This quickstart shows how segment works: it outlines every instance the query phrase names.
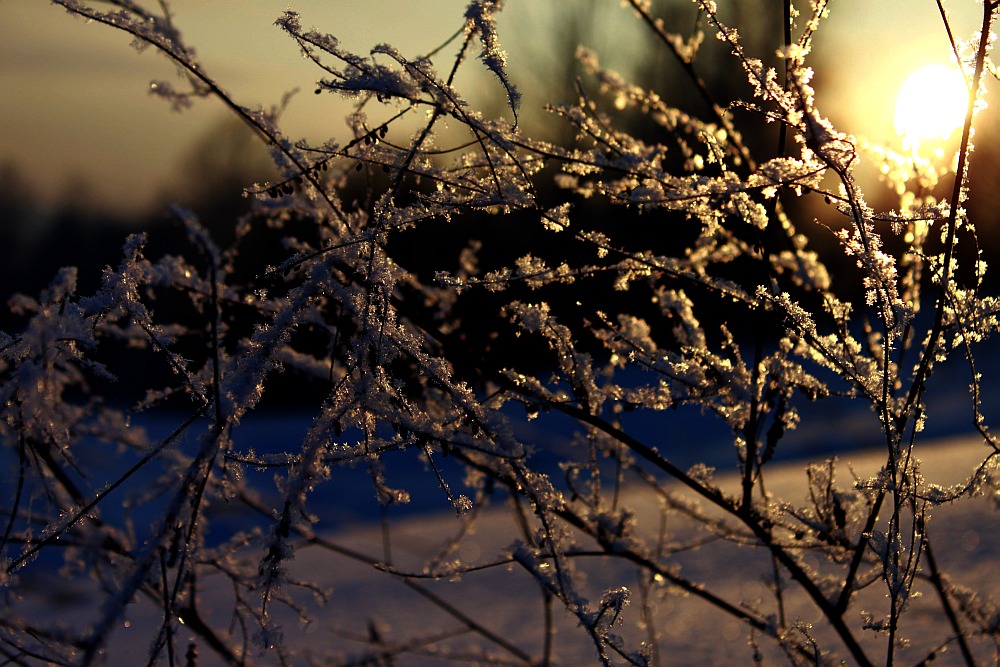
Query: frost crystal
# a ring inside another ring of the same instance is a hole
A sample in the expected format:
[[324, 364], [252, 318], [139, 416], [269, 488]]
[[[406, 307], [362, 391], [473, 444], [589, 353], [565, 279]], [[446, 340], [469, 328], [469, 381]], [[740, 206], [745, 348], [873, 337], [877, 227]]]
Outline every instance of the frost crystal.
[[[149, 86], [177, 109], [214, 96], [270, 150], [277, 175], [244, 191], [249, 207], [228, 231], [201, 223], [193, 209], [167, 208], [177, 231], [166, 254], [155, 234], [131, 234], [91, 294], [77, 269], [61, 269], [40, 293], [9, 298], [10, 332], [0, 332], [0, 439], [8, 472], [0, 553], [1, 644], [10, 660], [73, 665], [118, 660], [117, 645], [148, 645], [150, 663], [282, 664], [401, 663], [409, 656], [511, 665], [559, 662], [643, 665], [694, 660], [671, 654], [676, 632], [692, 633], [702, 662], [732, 661], [728, 621], [753, 663], [931, 662], [947, 647], [969, 662], [995, 649], [999, 614], [987, 576], [975, 592], [954, 585], [954, 570], [981, 557], [980, 530], [937, 542], [939, 518], [983, 497], [1000, 504], [999, 441], [989, 427], [991, 361], [978, 358], [1000, 323], [1000, 299], [988, 295], [983, 204], [970, 176], [971, 130], [957, 144], [955, 165], [938, 164], [898, 143], [873, 146], [835, 128], [813, 87], [812, 46], [831, 2], [784, 3], [784, 43], [710, 0], [693, 0], [691, 21], [667, 21], [650, 0], [621, 2], [654, 47], [677, 68], [609, 70], [597, 52], [574, 45], [579, 75], [545, 107], [559, 129], [519, 126], [520, 102], [497, 31], [501, 0], [471, 0], [442, 44], [428, 44], [417, 57], [380, 42], [357, 54], [287, 9], [275, 22], [315, 73], [315, 94], [340, 94], [353, 108], [325, 140], [294, 140], [282, 132], [288, 97], [273, 108], [243, 106], [194, 58], [165, 0], [54, 1], [74, 14], [129, 35], [136, 49], [166, 55], [181, 77]], [[966, 416], [978, 442], [947, 444], [948, 474], [963, 466], [966, 480], [942, 482], [928, 438], [942, 409]], [[974, 95], [969, 120], [981, 109], [994, 10], [972, 41], [953, 43]], [[475, 55], [504, 88], [513, 119], [480, 107], [462, 90]], [[64, 624], [45, 590], [86, 590], [88, 614]], [[862, 188], [855, 172], [882, 178]], [[879, 444], [858, 461], [854, 448]], [[352, 526], [375, 516], [374, 531]]]
[[516, 118], [520, 103], [521, 95], [510, 81], [505, 70], [507, 55], [505, 51], [501, 49], [495, 27], [495, 15], [502, 7], [502, 0], [473, 0], [466, 9], [467, 31], [477, 33], [482, 43], [481, 60], [497, 77], [506, 90], [509, 105]]

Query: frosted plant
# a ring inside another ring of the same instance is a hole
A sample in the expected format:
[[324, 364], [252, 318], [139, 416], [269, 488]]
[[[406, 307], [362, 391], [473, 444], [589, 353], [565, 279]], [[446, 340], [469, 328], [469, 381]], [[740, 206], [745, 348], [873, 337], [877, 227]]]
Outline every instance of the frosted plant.
[[[236, 221], [233, 245], [219, 248], [192, 211], [170, 209], [190, 244], [187, 256], [148, 256], [144, 235], [131, 236], [94, 295], [77, 294], [74, 269], [64, 270], [38, 298], [13, 297], [24, 328], [0, 336], [4, 447], [9, 495], [3, 503], [1, 653], [12, 664], [93, 664], [142, 645], [146, 664], [550, 664], [661, 665], [686, 641], [716, 661], [806, 664], [929, 662], [950, 652], [970, 664], [999, 659], [1000, 627], [994, 601], [951, 580], [934, 518], [949, 506], [997, 496], [997, 442], [988, 429], [975, 352], [997, 328], [998, 299], [983, 294], [983, 262], [966, 271], [957, 250], [978, 224], [967, 215], [972, 124], [980, 102], [996, 3], [983, 1], [983, 24], [963, 59], [971, 100], [950, 195], [928, 194], [949, 175], [838, 131], [819, 110], [811, 84], [810, 47], [829, 9], [825, 0], [785, 5], [778, 55], [752, 53], [716, 3], [696, 0], [697, 30], [673, 33], [647, 1], [621, 3], [678, 65], [704, 103], [700, 114], [601, 65], [600, 54], [582, 47], [576, 100], [551, 100], [550, 112], [577, 135], [563, 146], [533, 136], [518, 123], [521, 98], [501, 47], [500, 1], [471, 1], [451, 40], [414, 58], [385, 43], [356, 55], [289, 8], [275, 22], [319, 73], [315, 92], [355, 99], [348, 138], [315, 145], [286, 137], [273, 115], [241, 105], [206, 71], [175, 25], [166, 2], [56, 0], [67, 11], [133, 35], [136, 48], [155, 48], [175, 62], [185, 83], [155, 82], [151, 89], [180, 109], [207, 95], [218, 98], [268, 145], [282, 174], [275, 182], [247, 185], [255, 208]], [[845, 397], [870, 411], [882, 444], [881, 466], [862, 475], [830, 458], [803, 465], [798, 496], [774, 480], [775, 461], [818, 403]], [[964, 484], [944, 486], [921, 466], [927, 388], [950, 356], [969, 368], [969, 414], [984, 447]], [[314, 399], [304, 428], [261, 437], [253, 420], [292, 377]], [[458, 70], [482, 66], [500, 83], [510, 118], [490, 117], [467, 102], [455, 84]], [[377, 541], [340, 542], [329, 513], [357, 496], [378, 508]], [[120, 408], [99, 395], [122, 357], [155, 369], [147, 386]], [[429, 487], [450, 518], [413, 534], [393, 512]], [[867, 203], [853, 172], [862, 159], [879, 160], [897, 208], [880, 212]], [[703, 75], [706, 33], [719, 39], [736, 101], [722, 105]], [[730, 448], [722, 459], [676, 431], [680, 418], [726, 435]], [[72, 586], [90, 601], [85, 614], [53, 615], [50, 586]], [[825, 201], [831, 216], [822, 225], [803, 211], [809, 197]], [[480, 240], [505, 225], [517, 231], [517, 243]], [[736, 623], [735, 655], [718, 640], [725, 623]], [[446, 123], [467, 135], [458, 146], [440, 133]], [[353, 570], [370, 583], [352, 595]]]

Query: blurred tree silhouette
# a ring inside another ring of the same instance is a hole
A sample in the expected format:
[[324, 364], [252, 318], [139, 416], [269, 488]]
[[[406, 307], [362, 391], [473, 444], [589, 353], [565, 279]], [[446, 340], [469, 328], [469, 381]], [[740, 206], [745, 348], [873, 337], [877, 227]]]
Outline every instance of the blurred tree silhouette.
[[[584, 83], [584, 93], [596, 95], [594, 82], [587, 78], [575, 53], [580, 46], [599, 52], [608, 62], [601, 62], [638, 86], [658, 93], [678, 108], [698, 117], [711, 110], [692, 80], [686, 64], [670, 53], [640, 18], [600, 0], [554, 0], [511, 15], [512, 28], [508, 41], [517, 57], [510, 64], [527, 99], [575, 104], [581, 93], [578, 82]], [[654, 0], [649, 13], [652, 19], [660, 22], [690, 46], [697, 46], [698, 71], [716, 102], [723, 106], [744, 97], [749, 90], [746, 78], [725, 64], [730, 55], [725, 45], [714, 38], [697, 5], [681, 0]], [[730, 24], [744, 26], [747, 49], [761, 57], [768, 68], [778, 65], [777, 49], [782, 46], [783, 5], [765, 0], [724, 0], [718, 3], [719, 15]], [[567, 142], [572, 139], [572, 130], [541, 109], [526, 105], [524, 121], [530, 132]], [[656, 137], [663, 130], [635, 108], [617, 114], [615, 121], [639, 137]], [[758, 130], [747, 133], [747, 139], [756, 149], [763, 145], [773, 151], [776, 126], [760, 120]], [[603, 109], [613, 114], [613, 105]], [[546, 35], [544, 40], [536, 38], [541, 32]]]
[[248, 184], [270, 180], [278, 174], [266, 148], [245, 124], [229, 115], [225, 115], [193, 142], [189, 150], [177, 166], [175, 179], [167, 187], [163, 199], [191, 209], [198, 214], [217, 242], [227, 244], [233, 241], [233, 221], [250, 210], [250, 201], [242, 192]]

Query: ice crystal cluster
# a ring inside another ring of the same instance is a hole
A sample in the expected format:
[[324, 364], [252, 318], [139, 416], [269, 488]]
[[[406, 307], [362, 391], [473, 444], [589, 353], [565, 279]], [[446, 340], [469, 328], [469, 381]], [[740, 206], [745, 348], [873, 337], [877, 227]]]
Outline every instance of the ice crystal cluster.
[[[254, 210], [236, 221], [233, 245], [220, 248], [192, 211], [170, 210], [191, 249], [187, 256], [150, 256], [145, 235], [132, 235], [95, 294], [78, 294], [74, 269], [62, 270], [40, 296], [11, 298], [24, 328], [0, 335], [0, 440], [3, 446], [0, 648], [5, 664], [119, 664], [116, 651], [140, 649], [137, 664], [663, 664], [687, 641], [712, 656], [722, 627], [735, 626], [729, 664], [919, 664], [952, 657], [994, 664], [1000, 654], [1000, 618], [987, 592], [962, 588], [944, 570], [952, 544], [932, 541], [938, 510], [998, 494], [997, 441], [987, 428], [974, 353], [997, 328], [997, 300], [981, 292], [985, 266], [957, 247], [971, 242], [977, 222], [966, 214], [974, 98], [953, 174], [931, 174], [889, 147], [864, 146], [826, 119], [812, 90], [811, 47], [830, 8], [825, 0], [787, 2], [769, 52], [749, 52], [746, 26], [729, 24], [726, 3], [691, 2], [696, 28], [668, 24], [651, 1], [625, 0], [620, 20], [641, 24], [694, 91], [683, 100], [605, 68], [597, 51], [576, 49], [580, 75], [572, 99], [549, 99], [552, 121], [572, 130], [564, 143], [527, 130], [495, 0], [471, 0], [450, 41], [414, 58], [385, 43], [355, 54], [289, 8], [275, 22], [316, 71], [316, 93], [353, 99], [347, 137], [317, 145], [285, 136], [276, 117], [233, 100], [185, 43], [166, 2], [54, 0], [70, 13], [128, 34], [176, 63], [181, 81], [151, 86], [178, 108], [214, 95], [266, 143], [283, 175], [273, 183], [247, 184]], [[790, 439], [831, 397], [857, 404], [879, 443], [880, 465], [864, 475], [822, 455], [799, 468], [799, 492], [785, 494], [769, 475]], [[949, 356], [967, 365], [969, 422], [983, 446], [964, 483], [941, 485], [921, 465], [926, 391]], [[292, 386], [308, 387], [305, 427], [253, 438], [269, 397]], [[150, 366], [150, 384], [125, 407], [99, 396], [125, 353]], [[982, 92], [996, 3], [983, 1], [983, 25], [960, 58], [971, 90]], [[880, 212], [867, 202], [853, 171], [865, 159], [880, 161], [897, 208]], [[455, 83], [463, 68], [483, 72], [507, 102], [501, 112], [476, 110]], [[371, 502], [379, 521], [348, 534], [332, 517], [345, 496]], [[397, 510], [428, 490], [448, 518], [398, 519]], [[59, 615], [51, 589], [75, 590], [88, 599], [84, 612]], [[342, 572], [361, 572], [374, 583], [353, 591]], [[711, 66], [729, 72], [727, 91], [712, 85]], [[724, 448], [709, 456], [710, 433], [723, 434]]]

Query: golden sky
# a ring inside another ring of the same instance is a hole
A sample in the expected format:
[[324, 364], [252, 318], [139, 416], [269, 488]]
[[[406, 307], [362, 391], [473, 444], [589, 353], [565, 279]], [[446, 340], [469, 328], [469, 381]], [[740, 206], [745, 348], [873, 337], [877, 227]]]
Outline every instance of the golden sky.
[[[90, 194], [117, 210], [135, 210], [153, 200], [194, 141], [226, 114], [219, 103], [202, 101], [182, 113], [173, 112], [164, 101], [148, 94], [150, 80], [176, 81], [174, 66], [150, 49], [141, 54], [130, 48], [131, 37], [101, 25], [89, 24], [42, 0], [0, 0], [0, 157], [0, 161], [14, 161], [41, 197], [63, 197], [83, 179]], [[290, 137], [326, 138], [319, 129], [334, 124], [329, 132], [342, 133], [345, 106], [336, 107], [336, 97], [312, 95], [319, 72], [300, 57], [297, 45], [273, 24], [289, 0], [173, 0], [170, 5], [188, 44], [194, 46], [202, 64], [238, 102], [250, 107], [272, 106], [294, 88], [302, 89], [282, 120]], [[440, 41], [460, 27], [465, 0], [433, 0], [427, 3], [398, 0], [295, 0], [304, 25], [313, 25], [338, 37], [345, 46], [365, 52], [378, 42], [388, 42], [413, 53]]]
[[[26, 177], [35, 194], [47, 199], [80, 196], [105, 208], [120, 211], [138, 210], [156, 199], [196, 140], [225, 114], [218, 103], [201, 103], [179, 115], [165, 103], [147, 94], [150, 80], [173, 80], [174, 66], [150, 50], [140, 55], [129, 47], [130, 38], [102, 25], [89, 25], [42, 0], [0, 0], [0, 163], [13, 162]], [[338, 36], [344, 45], [364, 53], [375, 43], [388, 42], [410, 55], [432, 48], [459, 27], [467, 0], [173, 0], [174, 18], [205, 67], [241, 103], [251, 107], [276, 104], [286, 91], [301, 89], [282, 120], [288, 136], [319, 140], [344, 134], [344, 107], [332, 96], [311, 94], [319, 71], [300, 57], [295, 44], [272, 24], [289, 3], [303, 16], [302, 22]], [[907, 72], [929, 61], [947, 61], [948, 49], [934, 0], [833, 0], [830, 19], [820, 32], [816, 55], [836, 60], [836, 68], [824, 71], [820, 107], [848, 130], [881, 140], [891, 131], [895, 93]], [[500, 33], [510, 54], [511, 76], [518, 81], [518, 67], [530, 66], [547, 24], [582, 0], [508, 0]], [[970, 37], [978, 25], [981, 3], [977, 0], [949, 0], [957, 37]], [[630, 22], [626, 12], [617, 12], [614, 21]]]

